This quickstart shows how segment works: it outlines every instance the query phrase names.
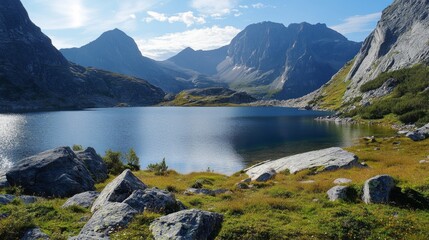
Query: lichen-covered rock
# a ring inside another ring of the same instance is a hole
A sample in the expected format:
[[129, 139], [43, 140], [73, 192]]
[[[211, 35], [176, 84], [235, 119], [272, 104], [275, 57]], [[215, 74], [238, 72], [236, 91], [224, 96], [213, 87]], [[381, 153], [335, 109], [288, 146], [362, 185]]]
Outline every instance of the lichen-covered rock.
[[17, 163], [7, 172], [6, 176], [9, 183], [13, 186], [21, 186], [25, 194], [36, 195], [46, 197], [69, 197], [82, 192], [94, 190], [94, 182], [89, 172], [82, 162], [78, 160], [73, 151], [68, 147], [62, 147], [46, 151], [31, 157], [22, 160]]
[[21, 240], [48, 240], [50, 239], [48, 235], [42, 232], [40, 228], [33, 228], [25, 231], [24, 235], [22, 236]]
[[363, 165], [359, 164], [357, 156], [338, 147], [309, 152], [287, 157], [277, 160], [264, 162], [251, 167], [245, 170], [248, 176], [249, 176], [254, 180], [258, 179], [266, 173], [271, 171], [280, 172], [287, 170], [292, 174], [302, 170], [316, 168], [317, 172], [333, 170], [341, 168], [361, 167]]
[[181, 207], [174, 197], [174, 195], [168, 192], [153, 188], [154, 189], [136, 190], [125, 200], [123, 202], [134, 208], [136, 210], [141, 213], [145, 211], [166, 214], [172, 213], [180, 210]]
[[417, 129], [416, 131], [410, 132], [406, 135], [408, 137], [414, 141], [421, 141], [426, 139], [429, 138], [429, 124], [427, 124], [421, 128]]
[[327, 194], [330, 201], [344, 200], [345, 201], [351, 200], [350, 191], [349, 187], [345, 186], [336, 186], [327, 191]]
[[362, 200], [367, 204], [372, 203], [388, 203], [391, 190], [395, 187], [395, 182], [393, 178], [391, 176], [387, 175], [379, 175], [374, 177], [367, 180], [364, 185], [363, 192]]
[[89, 147], [89, 148], [85, 149], [87, 150], [75, 152], [78, 159], [82, 161], [91, 174], [92, 177], [96, 183], [102, 182], [106, 180], [108, 177], [108, 170], [106, 165], [101, 157], [96, 153], [95, 149]]
[[96, 199], [99, 195], [99, 193], [94, 191], [87, 191], [89, 192], [85, 192], [78, 194], [77, 194], [67, 200], [62, 206], [62, 208], [66, 208], [72, 206], [79, 206], [85, 208], [90, 208], [93, 204]]
[[179, 240], [200, 240], [206, 239], [210, 240], [215, 239], [221, 228], [223, 217], [221, 214], [192, 209], [193, 210], [186, 210], [182, 211], [158, 218], [149, 226], [155, 239], [156, 240], [174, 239]]
[[93, 212], [110, 202], [122, 202], [130, 196], [134, 191], [139, 190], [144, 190], [148, 187], [136, 177], [131, 171], [127, 169], [117, 177], [103, 189], [99, 196], [94, 203], [91, 209], [92, 213]]
[[85, 225], [77, 237], [74, 237], [74, 239], [109, 239], [109, 235], [114, 231], [118, 229], [126, 227], [133, 218], [138, 212], [133, 208], [127, 204], [123, 203], [114, 203], [110, 202], [105, 205], [101, 208], [96, 211], [91, 218]]

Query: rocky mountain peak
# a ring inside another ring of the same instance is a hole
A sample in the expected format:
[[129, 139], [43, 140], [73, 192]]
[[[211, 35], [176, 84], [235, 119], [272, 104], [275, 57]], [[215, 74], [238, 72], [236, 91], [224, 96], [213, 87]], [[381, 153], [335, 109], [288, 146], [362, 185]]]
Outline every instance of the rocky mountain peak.
[[381, 19], [378, 23], [376, 28], [365, 41], [347, 78], [352, 80], [349, 89], [346, 93], [345, 98], [350, 99], [360, 94], [359, 89], [361, 85], [376, 78], [381, 73], [409, 67], [415, 64], [428, 62], [429, 58], [429, 0], [395, 0], [390, 6], [383, 11]]

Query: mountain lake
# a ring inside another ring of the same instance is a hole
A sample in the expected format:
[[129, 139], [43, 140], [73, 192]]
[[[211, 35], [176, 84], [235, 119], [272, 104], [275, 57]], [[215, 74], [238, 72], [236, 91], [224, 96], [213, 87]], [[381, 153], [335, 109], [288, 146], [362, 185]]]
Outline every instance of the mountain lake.
[[326, 112], [310, 111], [287, 108], [265, 107], [192, 107], [188, 108], [178, 107], [138, 107], [134, 108], [118, 108], [90, 109], [79, 111], [67, 111], [12, 114], [0, 114], [0, 170], [4, 170], [21, 159], [55, 147], [78, 144], [85, 147], [92, 146], [101, 156], [109, 149], [126, 153], [131, 147], [138, 153], [143, 170], [148, 164], [160, 162], [165, 157], [168, 167], [182, 173], [205, 171], [209, 168], [219, 173], [230, 174], [241, 170], [250, 164], [271, 159], [277, 159], [293, 154], [336, 146], [344, 147], [349, 146], [363, 136], [381, 136], [388, 133], [385, 129], [375, 127], [338, 124], [331, 122], [314, 121], [314, 117], [330, 115]]

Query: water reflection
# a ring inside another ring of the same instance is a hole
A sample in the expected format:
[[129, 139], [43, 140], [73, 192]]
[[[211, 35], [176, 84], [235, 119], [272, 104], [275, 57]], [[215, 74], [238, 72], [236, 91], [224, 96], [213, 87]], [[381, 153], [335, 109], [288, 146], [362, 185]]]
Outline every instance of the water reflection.
[[134, 148], [140, 157], [142, 166], [161, 161], [165, 157], [170, 168], [183, 172], [202, 171], [209, 167], [215, 171], [230, 174], [243, 168], [251, 162], [279, 158], [292, 154], [326, 147], [351, 145], [353, 140], [360, 136], [377, 134], [377, 129], [348, 126], [340, 126], [330, 123], [313, 121], [315, 116], [325, 115], [327, 113], [280, 108], [153, 108], [98, 109], [85, 111], [34, 113], [15, 115], [0, 115], [0, 159], [2, 168], [7, 167], [9, 163], [42, 151], [59, 146], [69, 146], [76, 144], [94, 147], [101, 155], [108, 149], [126, 152], [130, 147]]

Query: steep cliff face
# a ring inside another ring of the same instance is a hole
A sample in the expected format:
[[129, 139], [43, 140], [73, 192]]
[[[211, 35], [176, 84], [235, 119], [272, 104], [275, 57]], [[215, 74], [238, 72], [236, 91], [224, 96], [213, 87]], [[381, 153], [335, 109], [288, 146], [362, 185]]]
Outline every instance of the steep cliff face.
[[[69, 63], [52, 44], [50, 39], [41, 32], [40, 28], [33, 24], [21, 2], [17, 0], [1, 0], [0, 5], [0, 111], [22, 110], [53, 109], [72, 107], [82, 107], [113, 106], [119, 103], [127, 103], [131, 105], [141, 105], [157, 103], [161, 101], [164, 95], [162, 90], [151, 85], [146, 81], [80, 67]], [[127, 91], [133, 89], [132, 93]]]
[[230, 84], [231, 88], [243, 90], [261, 96], [270, 96], [280, 99], [286, 99], [302, 96], [318, 88], [328, 81], [339, 69], [357, 53], [361, 45], [347, 40], [345, 37], [331, 29], [327, 28], [325, 24], [312, 25], [307, 23], [293, 24], [287, 27], [281, 24], [269, 22], [264, 22], [249, 26], [235, 37], [229, 46], [227, 59], [218, 66], [220, 79]]
[[115, 29], [104, 33], [98, 38], [92, 42], [79, 48], [63, 49], [60, 50], [69, 61], [88, 67], [96, 67], [105, 70], [136, 77], [142, 78], [159, 87], [168, 92], [176, 93], [184, 89], [188, 89], [203, 86], [208, 86], [217, 85], [208, 77], [193, 71], [181, 68], [177, 65], [155, 61], [142, 55], [135, 41], [125, 33], [119, 29]]
[[374, 79], [382, 73], [409, 67], [419, 63], [428, 63], [429, 59], [429, 0], [396, 0], [388, 8], [384, 10], [381, 18], [376, 28], [365, 41], [347, 78], [351, 80], [350, 84], [345, 95], [345, 101], [361, 95], [359, 90], [362, 85]]

